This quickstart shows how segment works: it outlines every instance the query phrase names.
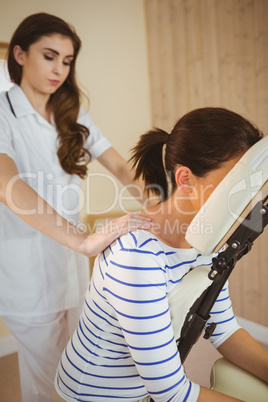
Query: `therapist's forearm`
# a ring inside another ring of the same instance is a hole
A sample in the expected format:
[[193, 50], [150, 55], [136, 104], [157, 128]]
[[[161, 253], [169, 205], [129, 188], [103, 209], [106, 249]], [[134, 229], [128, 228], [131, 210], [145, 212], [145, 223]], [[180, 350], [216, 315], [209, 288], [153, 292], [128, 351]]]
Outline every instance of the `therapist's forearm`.
[[34, 228], [58, 242], [68, 247], [78, 251], [81, 243], [88, 237], [87, 233], [79, 229], [66, 220], [60, 215], [26, 183], [20, 179], [18, 179], [12, 184], [12, 188], [7, 185], [5, 193], [1, 198], [1, 201], [19, 217], [25, 222]]
[[26, 183], [20, 179], [18, 169], [14, 161], [8, 155], [0, 153], [0, 202], [4, 203], [8, 208], [29, 225], [58, 242], [72, 249], [79, 251], [81, 245], [88, 236], [85, 232], [79, 230], [60, 215], [41, 197]]
[[143, 229], [147, 229], [153, 225], [151, 219], [140, 214], [129, 214], [117, 219], [111, 221], [101, 229], [90, 235], [70, 223], [59, 214], [41, 197], [26, 183], [20, 179], [18, 170], [16, 164], [9, 156], [0, 153], [0, 202], [4, 203], [7, 207], [19, 217], [34, 228], [58, 242], [89, 257], [97, 255], [118, 237], [128, 232], [139, 228]]

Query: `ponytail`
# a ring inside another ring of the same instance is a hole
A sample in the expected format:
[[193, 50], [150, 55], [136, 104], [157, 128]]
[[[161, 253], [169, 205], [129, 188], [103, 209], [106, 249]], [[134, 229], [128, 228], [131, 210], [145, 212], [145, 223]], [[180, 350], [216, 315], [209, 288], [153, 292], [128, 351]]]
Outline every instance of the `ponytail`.
[[[137, 146], [132, 149], [133, 155], [131, 159], [136, 170], [135, 179], [142, 177], [146, 186], [147, 193], [153, 192], [155, 194], [160, 196], [162, 201], [165, 201], [169, 196], [173, 194], [177, 187], [175, 176], [176, 169], [179, 165], [188, 167], [196, 177], [205, 177], [208, 173], [221, 167], [223, 163], [236, 157], [245, 152], [258, 141], [263, 137], [263, 133], [246, 119], [240, 115], [227, 109], [214, 107], [206, 107], [193, 110], [178, 120], [169, 134], [160, 129], [154, 129], [141, 136]], [[165, 156], [163, 159], [162, 152], [165, 144]]]
[[134, 178], [135, 180], [141, 177], [144, 181], [145, 185], [145, 190], [148, 194], [151, 192], [161, 197], [161, 201], [167, 200], [168, 194], [168, 182], [163, 160], [163, 147], [166, 143], [169, 135], [163, 130], [156, 128], [149, 131], [140, 137], [140, 139], [136, 146], [132, 150], [132, 156], [130, 159], [136, 171]]

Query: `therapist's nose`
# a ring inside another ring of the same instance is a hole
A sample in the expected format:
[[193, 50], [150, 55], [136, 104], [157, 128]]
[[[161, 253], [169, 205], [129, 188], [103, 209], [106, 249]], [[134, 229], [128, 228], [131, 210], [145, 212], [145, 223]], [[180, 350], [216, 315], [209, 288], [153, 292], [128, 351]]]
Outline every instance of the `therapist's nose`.
[[55, 63], [53, 71], [55, 74], [60, 75], [63, 73], [63, 62], [61, 60], [57, 60]]

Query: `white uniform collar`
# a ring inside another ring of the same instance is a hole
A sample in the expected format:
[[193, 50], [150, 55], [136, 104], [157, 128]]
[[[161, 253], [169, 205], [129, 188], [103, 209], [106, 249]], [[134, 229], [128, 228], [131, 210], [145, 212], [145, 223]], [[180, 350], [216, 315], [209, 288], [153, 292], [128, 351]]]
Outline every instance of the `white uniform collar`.
[[8, 92], [8, 95], [16, 117], [18, 118], [29, 115], [35, 115], [40, 124], [43, 124], [51, 126], [55, 126], [54, 121], [50, 122], [53, 124], [51, 124], [44, 119], [33, 107], [29, 100], [23, 91], [19, 86], [15, 84]]
[[8, 95], [15, 113], [16, 117], [20, 117], [31, 114], [37, 114], [36, 110], [33, 107], [21, 88], [17, 85], [15, 85], [8, 91]]

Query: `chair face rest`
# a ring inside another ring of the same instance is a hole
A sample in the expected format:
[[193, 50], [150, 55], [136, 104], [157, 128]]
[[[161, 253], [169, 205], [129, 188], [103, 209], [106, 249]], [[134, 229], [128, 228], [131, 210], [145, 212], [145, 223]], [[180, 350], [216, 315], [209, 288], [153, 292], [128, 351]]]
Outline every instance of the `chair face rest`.
[[245, 217], [259, 201], [265, 198], [268, 193], [268, 135], [255, 144], [248, 150], [214, 190], [208, 199], [194, 218], [188, 228], [186, 234], [186, 241], [193, 247], [204, 255], [209, 255], [214, 252], [218, 252]]

